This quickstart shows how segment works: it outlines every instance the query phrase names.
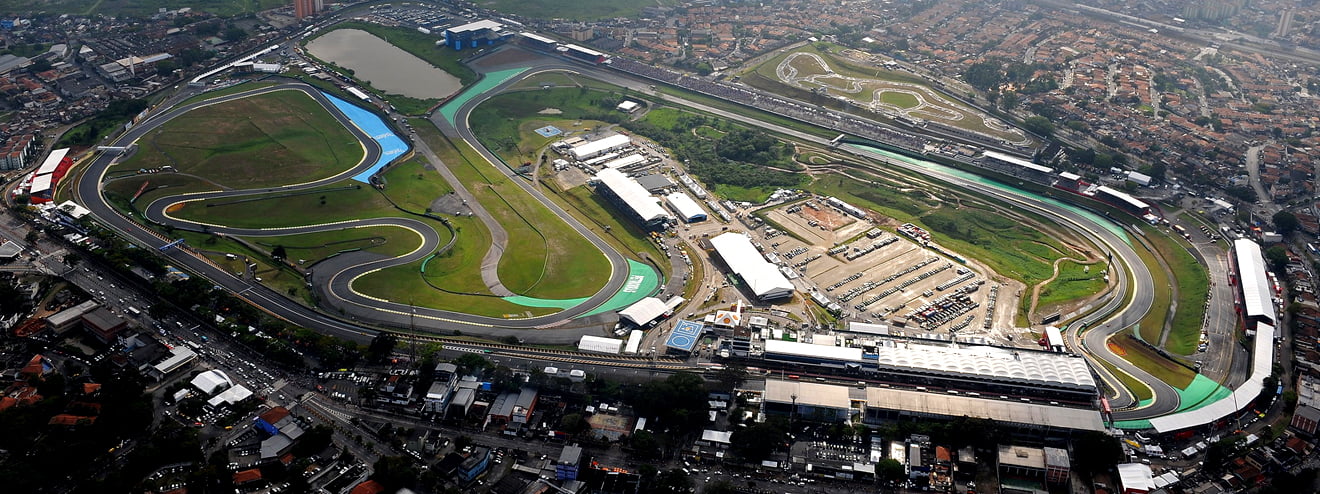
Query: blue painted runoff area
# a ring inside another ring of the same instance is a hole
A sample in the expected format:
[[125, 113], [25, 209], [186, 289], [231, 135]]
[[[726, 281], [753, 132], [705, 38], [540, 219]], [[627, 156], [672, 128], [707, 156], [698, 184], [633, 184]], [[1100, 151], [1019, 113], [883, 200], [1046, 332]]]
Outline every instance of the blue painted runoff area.
[[409, 147], [403, 140], [393, 133], [385, 122], [377, 115], [367, 110], [327, 93], [323, 92], [324, 96], [332, 102], [340, 112], [346, 116], [360, 129], [378, 143], [382, 151], [378, 160], [368, 169], [351, 178], [364, 183], [370, 183], [370, 177], [396, 157], [408, 151]]

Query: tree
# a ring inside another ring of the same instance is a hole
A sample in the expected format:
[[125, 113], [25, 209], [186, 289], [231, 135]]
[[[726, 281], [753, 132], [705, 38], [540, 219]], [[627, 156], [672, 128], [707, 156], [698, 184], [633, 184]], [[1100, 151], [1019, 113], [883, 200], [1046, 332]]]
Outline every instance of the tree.
[[479, 372], [495, 367], [489, 360], [479, 354], [471, 353], [465, 353], [457, 358], [452, 362], [459, 367], [460, 373], [465, 374]]
[[734, 431], [730, 439], [732, 451], [745, 461], [756, 463], [769, 457], [772, 453], [783, 445], [786, 435], [784, 429], [778, 424], [770, 422], [756, 424]]
[[1264, 253], [1266, 259], [1274, 270], [1281, 271], [1285, 268], [1289, 261], [1286, 248], [1280, 245], [1276, 245], [1267, 249]]
[[629, 444], [632, 450], [632, 454], [638, 458], [647, 459], [655, 458], [659, 456], [660, 448], [660, 442], [652, 432], [645, 430], [638, 430], [630, 437]]
[[657, 475], [652, 483], [642, 491], [656, 494], [667, 493], [690, 493], [694, 486], [692, 479], [681, 471], [676, 469], [666, 471]]
[[1275, 226], [1277, 232], [1285, 235], [1294, 231], [1298, 228], [1299, 224], [1298, 220], [1295, 214], [1285, 210], [1275, 213], [1272, 217], [1272, 221]]
[[239, 41], [247, 37], [248, 33], [238, 26], [230, 25], [223, 33], [221, 36], [225, 41], [232, 42]]
[[876, 464], [876, 476], [880, 479], [887, 482], [892, 482], [901, 479], [904, 475], [904, 468], [902, 464], [896, 460], [891, 458], [886, 458]]
[[366, 356], [368, 361], [375, 363], [380, 363], [389, 358], [398, 342], [398, 337], [390, 333], [382, 332], [376, 335], [371, 342], [367, 350]]
[[1033, 116], [1025, 119], [1023, 126], [1025, 129], [1033, 133], [1046, 137], [1052, 136], [1053, 130], [1053, 125], [1048, 118], [1041, 116]]
[[271, 256], [274, 260], [278, 261], [282, 261], [287, 259], [287, 252], [284, 246], [280, 245], [276, 245], [271, 252]]
[[1004, 75], [998, 62], [985, 61], [979, 62], [968, 67], [964, 74], [964, 79], [971, 85], [976, 88], [984, 91], [999, 85], [1003, 80]]
[[588, 431], [591, 427], [587, 420], [580, 414], [576, 413], [570, 413], [563, 416], [560, 421], [559, 428], [560, 431], [575, 435]]
[[1073, 463], [1080, 471], [1094, 473], [1106, 471], [1124, 459], [1123, 447], [1115, 437], [1102, 433], [1090, 431], [1074, 436], [1073, 444], [1075, 453]]
[[716, 380], [720, 383], [722, 390], [731, 391], [738, 386], [742, 384], [748, 375], [747, 367], [737, 364], [728, 364], [723, 369], [719, 370], [716, 376]]

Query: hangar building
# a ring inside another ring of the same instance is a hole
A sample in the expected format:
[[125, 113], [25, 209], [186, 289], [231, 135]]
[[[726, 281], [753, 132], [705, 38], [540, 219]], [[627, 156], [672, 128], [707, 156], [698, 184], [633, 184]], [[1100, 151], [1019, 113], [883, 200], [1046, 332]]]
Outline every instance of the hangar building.
[[746, 283], [751, 292], [760, 300], [769, 300], [792, 296], [795, 288], [777, 267], [766, 260], [753, 245], [749, 237], [742, 233], [728, 232], [710, 239], [710, 243], [727, 266]]
[[618, 170], [606, 168], [600, 171], [595, 177], [597, 181], [596, 191], [625, 213], [632, 220], [645, 228], [651, 229], [656, 228], [663, 229], [665, 223], [669, 220], [669, 216], [659, 204], [641, 185]]

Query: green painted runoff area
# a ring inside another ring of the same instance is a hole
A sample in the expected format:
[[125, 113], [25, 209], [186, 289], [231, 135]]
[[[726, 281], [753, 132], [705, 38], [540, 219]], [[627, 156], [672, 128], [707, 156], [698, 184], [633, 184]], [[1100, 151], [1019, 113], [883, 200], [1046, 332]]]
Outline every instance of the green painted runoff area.
[[505, 301], [529, 307], [568, 309], [587, 301], [589, 297], [569, 299], [545, 299], [516, 295], [514, 296], [502, 297]]
[[[655, 270], [648, 265], [628, 258], [628, 279], [617, 293], [598, 307], [578, 317], [585, 317], [624, 308], [648, 296], [658, 288], [660, 280]], [[505, 301], [529, 307], [540, 307], [568, 309], [586, 301], [590, 298], [561, 299], [545, 299], [522, 296], [502, 297]]]
[[[1229, 397], [1233, 391], [1199, 373], [1185, 389], [1173, 388], [1178, 392], [1180, 399], [1180, 406], [1174, 413], [1184, 412], [1198, 409], [1220, 400]], [[1121, 429], [1138, 430], [1151, 428], [1150, 420], [1131, 420], [1129, 421], [1115, 421], [1114, 426]], [[1145, 406], [1154, 400], [1143, 400], [1138, 406]]]
[[911, 164], [917, 165], [988, 186], [1063, 208], [1083, 216], [1094, 223], [1107, 229], [1112, 233], [1130, 244], [1131, 240], [1122, 227], [1089, 211], [1065, 203], [1053, 198], [1043, 196], [1005, 185], [975, 174], [930, 161], [917, 159], [901, 154], [870, 146], [855, 144], [846, 144], [851, 147], [871, 152]]
[[648, 265], [628, 258], [629, 270], [628, 278], [621, 290], [600, 306], [579, 317], [584, 317], [621, 309], [631, 305], [652, 294], [659, 287], [660, 281], [659, 275]]
[[459, 108], [474, 97], [481, 95], [513, 77], [527, 70], [527, 68], [516, 68], [486, 73], [482, 79], [469, 89], [455, 96], [441, 107], [439, 111], [451, 125], [455, 124], [455, 117]]

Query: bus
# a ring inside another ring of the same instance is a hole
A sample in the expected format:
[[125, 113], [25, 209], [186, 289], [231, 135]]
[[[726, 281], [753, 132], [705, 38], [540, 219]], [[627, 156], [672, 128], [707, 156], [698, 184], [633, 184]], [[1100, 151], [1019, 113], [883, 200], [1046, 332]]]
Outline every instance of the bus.
[[141, 311], [135, 307], [134, 307], [129, 306], [126, 310], [131, 314], [136, 317], [141, 315]]

